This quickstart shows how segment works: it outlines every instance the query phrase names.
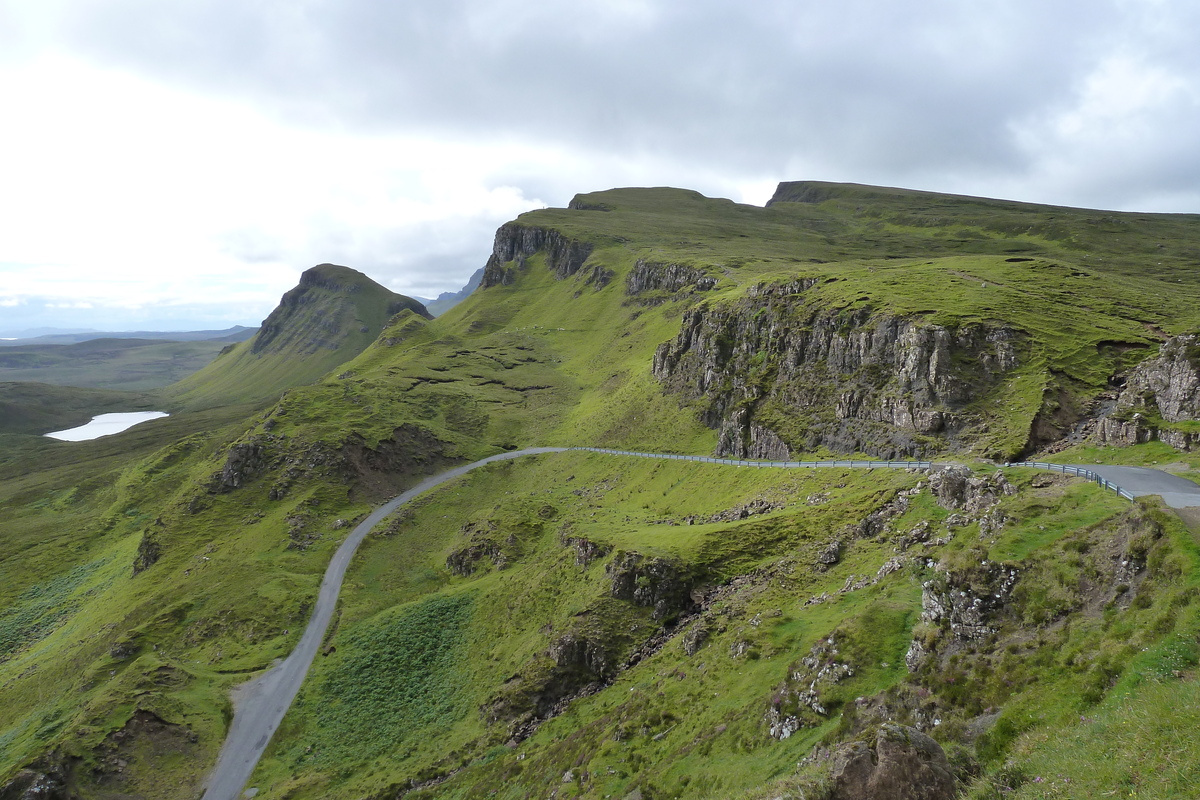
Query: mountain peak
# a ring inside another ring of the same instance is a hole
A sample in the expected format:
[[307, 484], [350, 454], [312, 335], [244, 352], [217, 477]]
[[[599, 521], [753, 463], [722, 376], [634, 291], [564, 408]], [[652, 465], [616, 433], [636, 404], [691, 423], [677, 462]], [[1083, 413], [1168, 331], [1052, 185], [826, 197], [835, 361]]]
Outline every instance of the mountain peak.
[[391, 316], [407, 308], [425, 319], [433, 319], [427, 309], [418, 301], [391, 291], [357, 270], [343, 266], [325, 263], [312, 267], [303, 273], [297, 286], [283, 295], [279, 304], [265, 320], [251, 347], [251, 352], [255, 354], [289, 351], [310, 354], [322, 349], [339, 350], [350, 335], [372, 332], [372, 339]]

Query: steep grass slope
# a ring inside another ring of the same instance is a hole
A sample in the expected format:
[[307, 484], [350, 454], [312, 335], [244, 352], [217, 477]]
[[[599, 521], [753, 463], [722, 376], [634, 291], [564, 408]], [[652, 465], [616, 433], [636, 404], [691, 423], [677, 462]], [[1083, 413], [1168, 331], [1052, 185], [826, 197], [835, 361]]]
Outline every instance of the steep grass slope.
[[[190, 427], [156, 451], [97, 452], [92, 473], [59, 460], [5, 488], [0, 625], [0, 702], [11, 714], [0, 734], [0, 777], [28, 766], [81, 796], [193, 797], [229, 723], [228, 689], [291, 648], [333, 547], [372, 503], [445, 465], [529, 444], [594, 444], [670, 452], [805, 449], [1007, 454], [1051, 436], [1166, 334], [1196, 327], [1195, 219], [1049, 209], [855, 187], [811, 186], [822, 191], [756, 209], [677, 190], [617, 190], [578, 197], [569, 208], [532, 212], [501, 229], [480, 290], [433, 322], [410, 310], [388, 315], [374, 341], [312, 385], [298, 387], [237, 423]], [[1194, 692], [1196, 547], [1186, 528], [1152, 504], [1132, 506], [1087, 484], [984, 469], [952, 480], [902, 472], [781, 473], [571, 453], [482, 470], [425, 498], [369, 539], [347, 582], [335, 631], [257, 776], [260, 797], [531, 796], [780, 797], [822, 780], [821, 746], [871, 737], [886, 720], [922, 727], [944, 743], [960, 782], [981, 798], [1006, 786], [1036, 797], [1048, 736], [1083, 736], [1091, 723], [1162, 712], [1161, 687]], [[293, 327], [316, 324], [296, 312], [265, 335], [258, 363], [244, 344], [180, 387], [179, 398], [199, 404], [264, 395], [286, 371]], [[1172, 785], [1153, 760], [1127, 764], [1129, 778], [1145, 796], [1171, 797]]]

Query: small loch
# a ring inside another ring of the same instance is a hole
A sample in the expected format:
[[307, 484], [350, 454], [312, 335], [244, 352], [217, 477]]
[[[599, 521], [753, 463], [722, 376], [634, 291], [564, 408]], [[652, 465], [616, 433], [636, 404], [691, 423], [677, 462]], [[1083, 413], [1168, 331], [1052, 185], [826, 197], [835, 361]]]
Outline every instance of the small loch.
[[62, 441], [86, 441], [122, 432], [139, 423], [168, 416], [166, 412], [144, 412], [107, 413], [96, 416], [88, 423], [82, 426], [65, 430], [46, 433], [45, 436]]

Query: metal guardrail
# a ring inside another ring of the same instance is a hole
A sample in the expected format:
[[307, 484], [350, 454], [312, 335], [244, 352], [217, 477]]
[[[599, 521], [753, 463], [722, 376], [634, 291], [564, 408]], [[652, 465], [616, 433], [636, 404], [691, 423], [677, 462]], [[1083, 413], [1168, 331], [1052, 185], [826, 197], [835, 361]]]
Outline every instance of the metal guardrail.
[[589, 447], [573, 447], [568, 449], [618, 455], [719, 464], [736, 466], [790, 468], [917, 468], [928, 469], [934, 466], [933, 462], [923, 461], [884, 461], [862, 460], [808, 461], [766, 461], [735, 459], [726, 459], [702, 456], [663, 454]]
[[[609, 454], [736, 466], [790, 468], [858, 468], [931, 469], [935, 467], [934, 461], [884, 461], [862, 460], [808, 461], [762, 461], [735, 459], [725, 459], [703, 456], [664, 454], [590, 447], [572, 447], [567, 449]], [[1134, 500], [1134, 495], [1125, 489], [1092, 471], [1080, 467], [1042, 462], [1005, 463], [1004, 467], [1028, 467], [1086, 478], [1128, 500]]]
[[1090, 470], [1081, 467], [1043, 462], [1017, 462], [1015, 463], [1005, 463], [1005, 467], [1027, 467], [1046, 470], [1085, 478], [1096, 483], [1106, 490], [1110, 490], [1122, 497], [1130, 500], [1134, 500], [1134, 495], [1117, 484]]

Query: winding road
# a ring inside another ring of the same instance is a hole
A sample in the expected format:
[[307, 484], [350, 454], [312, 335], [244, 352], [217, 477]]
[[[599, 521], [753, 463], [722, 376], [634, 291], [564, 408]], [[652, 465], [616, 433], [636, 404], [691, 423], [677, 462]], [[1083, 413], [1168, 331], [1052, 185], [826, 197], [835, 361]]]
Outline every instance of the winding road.
[[[617, 455], [751, 467], [798, 468], [934, 468], [933, 462], [852, 460], [828, 461], [757, 461], [663, 454], [584, 447], [538, 447], [502, 453], [434, 475], [376, 509], [357, 525], [336, 551], [326, 571], [313, 614], [297, 646], [289, 656], [258, 677], [234, 690], [235, 716], [205, 790], [202, 800], [235, 800], [239, 797], [252, 797], [256, 790], [243, 790], [259, 760], [294, 699], [321, 644], [333, 614], [345, 573], [358, 546], [371, 530], [397, 508], [437, 486], [487, 464], [532, 455], [578, 450]], [[1200, 507], [1200, 485], [1169, 473], [1142, 467], [1060, 465], [1025, 461], [1011, 466], [1024, 466], [1086, 477], [1128, 498], [1158, 493], [1171, 508]]]

